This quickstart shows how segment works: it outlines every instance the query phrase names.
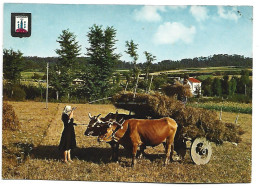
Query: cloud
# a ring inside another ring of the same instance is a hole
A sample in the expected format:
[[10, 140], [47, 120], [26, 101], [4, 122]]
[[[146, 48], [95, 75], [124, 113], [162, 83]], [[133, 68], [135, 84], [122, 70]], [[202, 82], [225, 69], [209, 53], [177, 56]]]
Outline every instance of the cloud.
[[184, 9], [188, 6], [184, 5], [176, 5], [170, 6], [171, 5], [167, 6], [169, 8], [173, 10], [182, 9]]
[[163, 12], [166, 11], [164, 6], [143, 6], [142, 8], [138, 10], [134, 10], [134, 17], [137, 21], [141, 21], [156, 22], [161, 20], [161, 17], [159, 13], [158, 13], [159, 11]]
[[218, 6], [218, 14], [221, 18], [231, 20], [233, 20], [237, 21], [239, 19], [239, 15], [237, 13], [237, 8], [235, 7], [231, 7], [233, 8], [228, 10], [226, 9], [222, 6]]
[[190, 12], [196, 20], [200, 22], [200, 21], [204, 21], [205, 20], [209, 17], [208, 14], [208, 9], [206, 7], [200, 6], [191, 6], [190, 11]]
[[196, 29], [194, 26], [188, 27], [184, 26], [182, 23], [174, 22], [166, 22], [158, 27], [158, 29], [155, 34], [153, 39], [156, 44], [174, 44], [179, 41], [182, 41], [187, 44], [192, 42], [193, 40], [194, 34], [196, 33]]

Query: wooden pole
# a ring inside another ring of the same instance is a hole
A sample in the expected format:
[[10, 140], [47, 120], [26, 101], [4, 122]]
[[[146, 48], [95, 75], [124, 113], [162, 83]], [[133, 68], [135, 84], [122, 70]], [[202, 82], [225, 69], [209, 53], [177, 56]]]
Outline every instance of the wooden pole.
[[47, 80], [46, 93], [46, 109], [48, 109], [48, 72], [49, 64], [47, 61]]
[[135, 98], [137, 88], [139, 79], [139, 74], [138, 74], [135, 88], [134, 93], [134, 97], [132, 98]]

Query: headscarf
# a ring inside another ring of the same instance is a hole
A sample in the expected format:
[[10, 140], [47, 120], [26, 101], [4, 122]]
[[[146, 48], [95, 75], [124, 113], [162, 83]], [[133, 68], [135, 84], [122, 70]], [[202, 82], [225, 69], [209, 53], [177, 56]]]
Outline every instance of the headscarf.
[[71, 106], [68, 105], [64, 107], [63, 114], [65, 114], [69, 115], [70, 114], [72, 110]]

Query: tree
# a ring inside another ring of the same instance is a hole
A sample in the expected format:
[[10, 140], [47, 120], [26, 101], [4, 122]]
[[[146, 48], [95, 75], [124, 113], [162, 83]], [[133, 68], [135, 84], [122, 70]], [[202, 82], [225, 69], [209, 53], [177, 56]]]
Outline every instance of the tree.
[[153, 80], [152, 87], [154, 90], [158, 90], [162, 88], [165, 83], [167, 83], [167, 75], [165, 74], [160, 74], [162, 75], [155, 76]]
[[68, 28], [67, 30], [63, 30], [61, 35], [59, 36], [57, 41], [60, 45], [60, 49], [56, 49], [55, 52], [59, 55], [57, 64], [55, 67], [51, 67], [55, 70], [50, 70], [50, 85], [55, 88], [56, 92], [57, 100], [59, 97], [59, 92], [63, 95], [67, 95], [69, 100], [71, 92], [73, 92], [74, 88], [72, 84], [73, 79], [75, 79], [75, 71], [77, 67], [76, 64], [77, 56], [81, 54], [80, 53], [81, 47], [76, 40], [76, 36], [71, 32], [70, 32]]
[[240, 93], [245, 94], [246, 96], [247, 91], [249, 88], [250, 79], [249, 78], [249, 71], [247, 70], [242, 70], [241, 73], [241, 77], [239, 81], [239, 82], [238, 86], [239, 84]]
[[234, 95], [237, 87], [237, 80], [236, 79], [232, 77], [229, 83], [230, 88], [229, 89], [230, 91], [230, 95]]
[[138, 50], [138, 44], [135, 44], [133, 41], [133, 40], [129, 41], [126, 41], [126, 46], [127, 50], [125, 52], [130, 55], [130, 56], [133, 60], [132, 62], [134, 66], [133, 70], [134, 76], [135, 79], [133, 80], [136, 80], [138, 76], [140, 71], [136, 64], [138, 59], [137, 48]]
[[201, 86], [199, 85], [198, 84], [195, 88], [194, 95], [195, 93], [195, 96], [199, 98], [201, 95]]
[[17, 52], [11, 49], [10, 50], [4, 49], [3, 52], [3, 77], [8, 80], [14, 84], [16, 83], [20, 83], [21, 73], [21, 72], [23, 69], [24, 63], [23, 54], [18, 50]]
[[220, 79], [216, 78], [214, 78], [212, 85], [212, 91], [213, 95], [220, 96], [222, 95], [222, 90], [221, 83]]
[[230, 94], [229, 85], [229, 76], [228, 75], [224, 75], [223, 77], [222, 84], [222, 94], [229, 95]]
[[149, 54], [146, 50], [144, 53], [146, 57], [145, 67], [146, 77], [148, 80], [150, 70], [152, 63], [152, 62], [156, 60], [156, 56], [153, 56], [150, 52]]
[[67, 67], [67, 69], [72, 69], [75, 65], [76, 61], [76, 57], [81, 54], [80, 53], [81, 47], [76, 40], [76, 35], [75, 35], [67, 29], [68, 30], [63, 30], [61, 35], [59, 36], [57, 41], [59, 44], [60, 45], [60, 49], [56, 49], [55, 51], [59, 56], [59, 63], [61, 63], [63, 67]]
[[[113, 72], [120, 56], [119, 54], [115, 53], [116, 47], [115, 48], [116, 38], [116, 30], [112, 27], [108, 27], [103, 30], [102, 27], [94, 24], [90, 29], [87, 35], [90, 47], [86, 48], [87, 50], [87, 54], [89, 57], [89, 66], [92, 66], [91, 71], [92, 77], [94, 76], [95, 79], [91, 81], [92, 84], [88, 87], [92, 88], [92, 89], [95, 94], [93, 94], [92, 98], [98, 98], [108, 96], [111, 88], [110, 80], [113, 76]], [[86, 85], [88, 83], [90, 84], [90, 81], [86, 81]]]
[[212, 85], [213, 79], [212, 81], [211, 77], [209, 77], [203, 81], [202, 82], [202, 88], [201, 86], [203, 93], [203, 95], [206, 96], [211, 96], [212, 94]]

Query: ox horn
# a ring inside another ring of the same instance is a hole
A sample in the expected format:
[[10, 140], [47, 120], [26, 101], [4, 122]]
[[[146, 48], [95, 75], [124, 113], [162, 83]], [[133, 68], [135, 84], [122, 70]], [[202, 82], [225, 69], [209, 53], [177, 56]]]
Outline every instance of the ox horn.
[[98, 114], [96, 118], [97, 118], [102, 114]]
[[89, 114], [88, 114], [90, 119], [94, 118], [92, 117], [90, 111]]

